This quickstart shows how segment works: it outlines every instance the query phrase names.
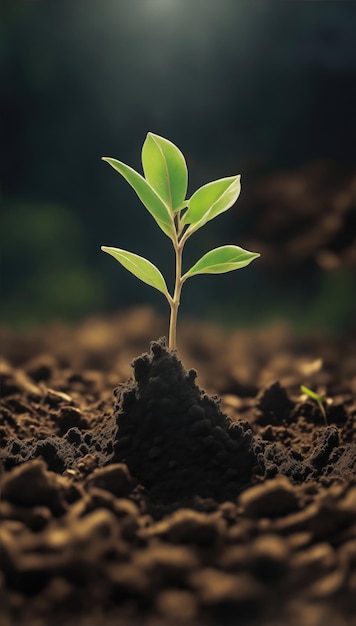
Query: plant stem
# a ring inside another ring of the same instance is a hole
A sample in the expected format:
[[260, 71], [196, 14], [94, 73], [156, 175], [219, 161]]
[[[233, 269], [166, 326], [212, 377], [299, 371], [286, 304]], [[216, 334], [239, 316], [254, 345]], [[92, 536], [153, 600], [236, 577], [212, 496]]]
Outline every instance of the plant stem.
[[326, 410], [323, 404], [323, 402], [319, 401], [318, 400], [318, 404], [322, 415], [326, 425], [328, 426], [328, 420]]
[[179, 241], [178, 235], [180, 227], [179, 222], [179, 214], [178, 216], [178, 222], [176, 226], [177, 230], [177, 236], [174, 243], [176, 267], [175, 278], [175, 283], [174, 294], [170, 304], [171, 311], [170, 314], [169, 343], [169, 349], [176, 349], [176, 335], [177, 321], [178, 309], [180, 302], [180, 295], [183, 282], [182, 279], [182, 254], [184, 243], [180, 242]]

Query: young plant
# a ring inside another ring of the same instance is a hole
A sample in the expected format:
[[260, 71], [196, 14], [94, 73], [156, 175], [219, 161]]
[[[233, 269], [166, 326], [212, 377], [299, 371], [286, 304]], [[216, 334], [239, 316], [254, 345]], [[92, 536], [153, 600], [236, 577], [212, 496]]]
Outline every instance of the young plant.
[[240, 191], [240, 175], [232, 176], [213, 181], [200, 188], [188, 199], [186, 198], [188, 175], [185, 159], [180, 150], [168, 140], [149, 132], [143, 145], [142, 154], [143, 176], [127, 165], [113, 158], [103, 157], [110, 165], [126, 179], [163, 232], [171, 239], [175, 253], [175, 284], [172, 296], [168, 290], [164, 277], [158, 268], [148, 260], [138, 255], [119, 248], [102, 246], [101, 249], [112, 256], [139, 279], [163, 293], [167, 299], [170, 307], [169, 348], [176, 348], [176, 336], [177, 316], [182, 286], [187, 279], [198, 274], [216, 274], [225, 273], [245, 266], [261, 255], [243, 249], [235, 245], [226, 245], [209, 251], [186, 272], [182, 274], [182, 255], [184, 246], [189, 237], [208, 222], [230, 208], [238, 198]]
[[326, 425], [328, 425], [328, 421], [326, 411], [324, 406], [325, 400], [324, 396], [316, 393], [304, 385], [301, 385], [300, 390], [310, 398], [316, 401], [318, 405]]

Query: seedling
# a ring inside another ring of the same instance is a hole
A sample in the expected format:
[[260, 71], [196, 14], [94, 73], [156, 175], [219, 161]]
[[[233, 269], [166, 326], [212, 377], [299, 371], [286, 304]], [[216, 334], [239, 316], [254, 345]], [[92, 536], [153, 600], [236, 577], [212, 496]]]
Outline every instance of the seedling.
[[328, 421], [326, 411], [324, 405], [325, 401], [325, 397], [323, 395], [319, 394], [316, 393], [307, 387], [303, 385], [300, 388], [302, 392], [312, 399], [316, 401], [319, 407], [321, 413], [326, 424], [327, 425], [328, 425]]
[[101, 249], [112, 256], [139, 279], [163, 293], [167, 299], [170, 307], [169, 348], [176, 348], [176, 331], [178, 310], [182, 286], [187, 279], [198, 274], [216, 274], [225, 273], [245, 266], [261, 255], [243, 249], [235, 245], [226, 245], [209, 251], [202, 257], [186, 272], [182, 275], [182, 254], [184, 246], [189, 237], [208, 222], [230, 208], [236, 201], [240, 193], [240, 175], [232, 176], [213, 181], [200, 188], [188, 199], [186, 198], [188, 175], [185, 159], [180, 150], [168, 140], [149, 132], [143, 145], [142, 154], [143, 176], [127, 165], [113, 158], [102, 157], [107, 162], [126, 179], [163, 232], [171, 239], [175, 253], [175, 282], [173, 296], [169, 293], [164, 277], [158, 268], [148, 260], [138, 255], [119, 248], [102, 246]]

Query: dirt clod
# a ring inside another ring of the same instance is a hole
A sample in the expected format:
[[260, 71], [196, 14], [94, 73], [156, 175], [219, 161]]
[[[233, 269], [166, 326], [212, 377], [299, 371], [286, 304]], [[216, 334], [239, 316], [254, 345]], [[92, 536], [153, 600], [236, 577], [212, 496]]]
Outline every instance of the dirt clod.
[[[208, 496], [213, 494], [216, 499], [224, 499], [235, 496], [249, 482], [255, 458], [253, 447], [253, 434], [249, 426], [237, 424], [233, 426], [227, 415], [223, 414], [217, 401], [199, 388], [195, 382], [195, 373], [187, 372], [175, 352], [169, 350], [162, 339], [151, 344], [151, 352], [136, 359], [133, 363], [134, 379], [127, 384], [120, 385], [115, 391], [116, 401], [115, 419], [118, 428], [113, 460], [125, 462], [134, 476], [149, 490], [152, 498], [171, 501], [195, 495]], [[231, 492], [231, 485], [225, 482], [224, 477], [227, 468], [235, 470], [234, 493]], [[171, 462], [173, 457], [175, 464], [173, 469]], [[158, 436], [161, 445], [156, 445]]]

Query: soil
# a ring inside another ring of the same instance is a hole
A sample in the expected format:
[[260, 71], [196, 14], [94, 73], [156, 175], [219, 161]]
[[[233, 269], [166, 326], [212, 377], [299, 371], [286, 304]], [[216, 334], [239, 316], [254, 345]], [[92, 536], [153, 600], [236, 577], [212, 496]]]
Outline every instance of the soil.
[[[321, 159], [302, 166], [298, 169], [274, 171], [257, 176], [248, 194], [243, 194], [239, 200], [239, 212], [248, 223], [246, 248], [259, 250], [263, 257], [263, 262], [273, 268], [275, 273], [284, 274], [295, 270], [299, 275], [303, 269], [310, 272], [314, 266], [327, 270], [356, 267], [356, 178], [354, 168], [343, 167], [331, 161]], [[241, 239], [241, 233], [236, 231], [236, 239]]]
[[[146, 625], [179, 626], [355, 626], [356, 620], [356, 337], [297, 337], [283, 324], [263, 331], [231, 332], [187, 322], [181, 325], [179, 354], [168, 350], [162, 337], [166, 322], [150, 309], [135, 309], [111, 319], [90, 319], [74, 329], [59, 324], [21, 334], [3, 329], [1, 452], [2, 462], [0, 607], [2, 626], [133, 626]], [[300, 392], [301, 383], [324, 395], [327, 423], [317, 404]]]

